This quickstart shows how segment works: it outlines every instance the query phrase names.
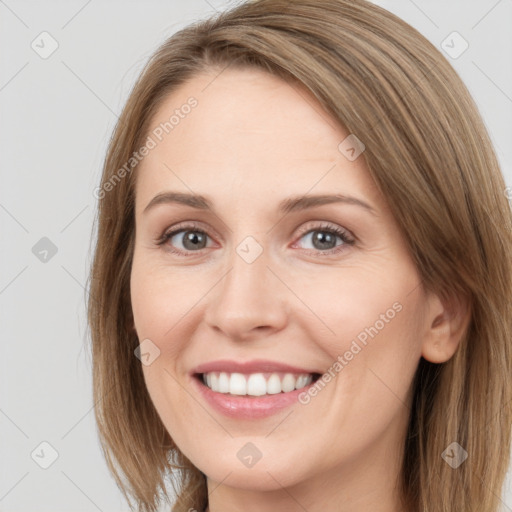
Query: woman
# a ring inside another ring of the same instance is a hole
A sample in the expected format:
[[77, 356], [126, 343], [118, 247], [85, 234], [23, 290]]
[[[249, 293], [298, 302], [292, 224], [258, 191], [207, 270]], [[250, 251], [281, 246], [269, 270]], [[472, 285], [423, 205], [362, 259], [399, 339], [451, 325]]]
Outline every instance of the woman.
[[98, 239], [91, 273], [89, 315], [92, 340], [96, 417], [107, 462], [126, 498], [134, 498], [136, 510], [155, 511], [169, 478], [177, 495], [172, 511], [351, 511], [497, 511], [510, 451], [512, 242], [511, 213], [498, 163], [479, 113], [463, 83], [443, 56], [419, 33], [391, 13], [363, 0], [261, 0], [244, 4], [175, 33], [152, 57], [131, 93], [109, 147], [100, 188]]

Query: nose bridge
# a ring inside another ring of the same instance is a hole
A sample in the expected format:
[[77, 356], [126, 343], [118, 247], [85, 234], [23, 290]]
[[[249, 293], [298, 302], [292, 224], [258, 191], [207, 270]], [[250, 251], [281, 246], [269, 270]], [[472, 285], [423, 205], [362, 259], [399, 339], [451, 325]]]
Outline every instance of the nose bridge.
[[269, 253], [254, 236], [246, 236], [239, 244], [234, 246], [231, 253], [226, 256], [228, 269], [217, 286], [217, 290], [208, 306], [206, 317], [207, 321], [212, 327], [216, 326], [230, 336], [237, 338], [243, 338], [253, 329], [259, 327], [275, 328], [281, 327], [284, 320], [284, 310], [279, 291], [279, 284], [267, 266], [270, 262], [268, 257]]
[[246, 236], [239, 244], [234, 246], [232, 252], [228, 257], [230, 270], [221, 286], [222, 294], [221, 300], [225, 299], [228, 303], [231, 311], [235, 310], [238, 303], [240, 308], [245, 308], [252, 303], [256, 303], [268, 296], [268, 279], [270, 272], [267, 267], [269, 262], [268, 251], [264, 249], [262, 241], [261, 243], [252, 236]]

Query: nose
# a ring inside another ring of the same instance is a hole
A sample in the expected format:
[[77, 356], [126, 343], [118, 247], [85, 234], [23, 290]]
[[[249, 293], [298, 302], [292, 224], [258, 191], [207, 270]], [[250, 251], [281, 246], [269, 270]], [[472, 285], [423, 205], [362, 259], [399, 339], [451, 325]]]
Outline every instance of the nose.
[[272, 265], [265, 250], [252, 262], [246, 258], [243, 252], [237, 252], [234, 248], [229, 261], [228, 270], [208, 295], [209, 299], [204, 318], [205, 322], [213, 329], [221, 332], [227, 337], [236, 341], [243, 341], [259, 337], [263, 335], [267, 336], [282, 329], [286, 325], [288, 310], [286, 299], [286, 287], [276, 275], [276, 271], [268, 267]]

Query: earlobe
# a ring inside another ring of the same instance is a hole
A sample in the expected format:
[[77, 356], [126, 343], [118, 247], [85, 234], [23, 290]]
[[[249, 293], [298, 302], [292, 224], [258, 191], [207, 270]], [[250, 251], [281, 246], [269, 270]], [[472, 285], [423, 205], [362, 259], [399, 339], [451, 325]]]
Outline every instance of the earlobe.
[[455, 353], [465, 333], [471, 317], [470, 302], [467, 297], [457, 296], [454, 295], [446, 300], [441, 300], [437, 295], [433, 295], [429, 298], [428, 313], [425, 318], [425, 329], [422, 347], [422, 356], [427, 360], [433, 363], [442, 363], [448, 361]]

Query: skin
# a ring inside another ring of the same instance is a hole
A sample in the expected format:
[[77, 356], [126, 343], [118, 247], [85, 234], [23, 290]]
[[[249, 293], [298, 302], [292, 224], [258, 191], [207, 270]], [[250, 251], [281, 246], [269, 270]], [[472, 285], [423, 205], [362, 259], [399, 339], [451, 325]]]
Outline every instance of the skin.
[[[384, 197], [378, 192], [362, 156], [350, 162], [337, 148], [349, 133], [335, 123], [306, 91], [257, 70], [228, 69], [221, 73], [215, 69], [192, 78], [167, 97], [150, 124], [155, 128], [193, 95], [199, 103], [143, 160], [136, 173], [136, 238], [131, 278], [131, 295], [135, 329], [140, 341], [148, 338], [160, 349], [160, 356], [143, 369], [148, 392], [164, 424], [181, 451], [207, 476], [210, 512], [321, 511], [361, 511], [396, 512], [400, 510], [395, 483], [399, 473], [402, 445], [408, 420], [413, 377], [421, 356], [433, 362], [447, 361], [457, 349], [465, 323], [455, 304], [443, 304], [436, 295], [426, 292]], [[198, 364], [223, 358], [243, 360], [262, 358], [325, 371], [350, 348], [352, 341], [397, 302], [403, 307], [307, 405], [297, 403], [268, 418], [250, 421], [228, 418], [212, 409], [191, 387], [188, 373]], [[288, 196], [337, 192], [358, 197], [374, 207], [376, 216], [355, 205], [336, 203], [278, 215], [277, 204]], [[161, 204], [143, 214], [144, 208], [157, 193], [170, 190], [203, 194], [213, 201], [215, 213], [177, 204]], [[186, 221], [196, 221], [208, 235], [206, 244], [196, 249], [184, 244], [186, 229], [159, 247], [156, 242], [166, 230]], [[342, 250], [333, 255], [314, 242], [310, 234], [324, 223], [346, 230], [357, 241], [347, 246], [337, 236], [331, 246]], [[250, 265], [235, 250], [248, 235], [254, 237], [264, 250]], [[236, 453], [250, 441], [263, 455], [250, 469], [241, 463]], [[170, 253], [171, 246], [189, 256]]]

